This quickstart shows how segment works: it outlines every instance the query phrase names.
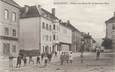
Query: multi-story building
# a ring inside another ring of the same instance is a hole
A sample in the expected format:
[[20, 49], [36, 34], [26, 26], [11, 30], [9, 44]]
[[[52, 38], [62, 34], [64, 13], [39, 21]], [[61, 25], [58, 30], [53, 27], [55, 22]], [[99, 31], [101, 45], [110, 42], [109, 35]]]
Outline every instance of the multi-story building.
[[72, 29], [72, 47], [71, 47], [73, 52], [77, 52], [80, 51], [81, 45], [81, 43], [82, 35], [80, 31], [74, 27], [72, 27], [73, 31]]
[[20, 14], [19, 10], [20, 6], [12, 0], [0, 0], [0, 55], [6, 57], [8, 57], [10, 55], [17, 56], [18, 54], [19, 47], [18, 46], [19, 40], [18, 42], [19, 38], [19, 14]]
[[21, 8], [21, 13], [20, 28], [20, 47], [25, 50], [38, 50], [41, 52], [39, 53], [44, 53], [48, 52], [49, 53], [55, 50], [56, 45], [58, 37], [57, 38], [58, 30], [57, 32], [59, 24], [58, 19], [55, 15], [55, 10], [53, 7], [52, 12], [52, 13], [49, 12], [42, 8], [41, 7], [40, 5], [34, 6], [28, 6], [26, 5], [25, 7]]
[[59, 43], [58, 50], [61, 51], [70, 51], [71, 50], [72, 40], [72, 28], [70, 27], [70, 23], [68, 22], [60, 22], [59, 27]]
[[114, 16], [105, 22], [106, 24], [106, 38], [112, 40], [112, 46], [115, 50], [115, 13], [114, 11]]

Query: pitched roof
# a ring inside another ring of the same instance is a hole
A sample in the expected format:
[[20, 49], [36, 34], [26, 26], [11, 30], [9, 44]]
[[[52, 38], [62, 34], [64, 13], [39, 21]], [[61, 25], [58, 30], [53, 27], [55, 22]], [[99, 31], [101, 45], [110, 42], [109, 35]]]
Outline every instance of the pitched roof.
[[42, 8], [41, 10], [47, 14], [48, 16], [49, 14], [49, 17], [54, 19], [56, 19], [54, 18], [59, 19], [51, 13], [46, 10]]
[[115, 16], [111, 18], [105, 22], [106, 24], [111, 23], [115, 23]]
[[60, 24], [72, 30], [72, 31], [76, 31], [81, 33], [78, 29], [71, 24], [70, 23], [62, 22]]
[[22, 7], [20, 10], [21, 14], [20, 15], [21, 18], [27, 18], [36, 17], [40, 16], [40, 15], [36, 7], [37, 6], [29, 6], [28, 9], [27, 13], [26, 11], [25, 13], [26, 7]]
[[13, 0], [0, 0], [6, 3], [16, 7], [19, 8], [21, 7]]
[[[45, 18], [50, 18], [50, 19], [59, 19], [51, 13], [46, 10], [42, 8], [40, 10], [42, 11], [40, 11], [37, 9], [37, 6], [27, 6], [28, 7], [28, 11], [27, 12], [25, 12], [26, 11], [26, 7], [23, 7], [20, 10], [21, 11], [21, 18], [31, 18], [31, 17], [39, 17], [39, 16], [45, 17]], [[44, 14], [47, 15], [46, 17], [44, 16]], [[42, 12], [40, 13], [40, 12]]]

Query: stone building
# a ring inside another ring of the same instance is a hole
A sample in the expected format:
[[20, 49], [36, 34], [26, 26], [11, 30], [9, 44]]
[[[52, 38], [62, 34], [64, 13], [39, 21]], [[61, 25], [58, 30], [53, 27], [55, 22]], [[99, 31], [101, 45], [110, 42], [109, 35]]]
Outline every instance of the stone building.
[[59, 36], [58, 34], [59, 38], [59, 43], [58, 50], [61, 51], [71, 51], [72, 39], [72, 30], [70, 26], [70, 23], [68, 22], [60, 22], [59, 27]]
[[72, 43], [71, 50], [72, 52], [76, 52], [80, 51], [81, 45], [81, 43], [82, 35], [80, 31], [72, 25], [70, 25], [70, 26], [72, 30]]
[[46, 10], [42, 8], [41, 7], [40, 5], [34, 6], [29, 6], [25, 5], [27, 6], [21, 8], [21, 12], [20, 27], [20, 46], [22, 50], [39, 50], [41, 54], [42, 53], [51, 53], [53, 50], [53, 52], [58, 49], [56, 49], [57, 46], [56, 45], [58, 37], [57, 38], [58, 30], [57, 32], [59, 25], [58, 19], [55, 15], [55, 10], [53, 7], [52, 12], [53, 13], [51, 13]]
[[20, 14], [19, 10], [20, 6], [15, 2], [12, 0], [0, 0], [0, 55], [4, 56], [5, 58], [5, 56], [8, 57], [10, 55], [16, 56], [18, 55], [19, 45], [18, 46], [19, 40], [19, 14]]
[[115, 50], [115, 13], [114, 11], [114, 16], [106, 21], [105, 24], [106, 22], [106, 38], [112, 40], [112, 48], [114, 48]]

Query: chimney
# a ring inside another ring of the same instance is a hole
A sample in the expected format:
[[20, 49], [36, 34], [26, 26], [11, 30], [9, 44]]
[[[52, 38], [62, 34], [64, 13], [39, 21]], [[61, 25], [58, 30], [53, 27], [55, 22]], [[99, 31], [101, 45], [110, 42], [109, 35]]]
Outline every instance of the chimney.
[[67, 24], [70, 24], [70, 20], [67, 20]]
[[38, 5], [38, 8], [41, 8], [41, 5]]
[[36, 5], [36, 7], [40, 15], [42, 15], [41, 9], [41, 5]]
[[52, 8], [52, 13], [55, 17], [55, 8]]
[[25, 5], [25, 13], [28, 13], [29, 9], [29, 6], [27, 5]]
[[89, 31], [88, 34], [89, 35], [90, 35]]

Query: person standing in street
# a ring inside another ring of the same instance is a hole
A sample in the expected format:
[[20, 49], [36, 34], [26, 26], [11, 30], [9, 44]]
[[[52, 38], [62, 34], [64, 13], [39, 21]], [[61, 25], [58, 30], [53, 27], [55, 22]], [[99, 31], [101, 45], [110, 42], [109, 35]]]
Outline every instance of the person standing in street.
[[52, 55], [53, 54], [48, 54], [49, 63], [50, 61], [51, 63]]
[[44, 65], [47, 66], [48, 60], [47, 54], [46, 56], [45, 54], [44, 61]]
[[41, 57], [37, 56], [36, 64], [38, 64], [39, 63], [40, 65], [40, 58]]
[[57, 52], [55, 50], [55, 56], [57, 56]]
[[33, 62], [32, 56], [29, 56], [29, 64], [32, 62], [34, 65], [34, 60]]
[[99, 60], [100, 56], [100, 49], [99, 47], [96, 51], [96, 60]]
[[21, 64], [21, 60], [22, 58], [20, 54], [17, 58], [17, 64], [16, 68], [20, 67], [18, 68], [20, 68]]
[[71, 51], [70, 54], [69, 58], [71, 65], [73, 61], [73, 55]]
[[62, 52], [60, 56], [60, 60], [62, 66], [63, 65], [64, 59], [64, 53]]
[[11, 54], [9, 57], [9, 66], [10, 70], [13, 70], [13, 56]]
[[24, 65], [25, 66], [27, 62], [26, 56], [23, 57]]

